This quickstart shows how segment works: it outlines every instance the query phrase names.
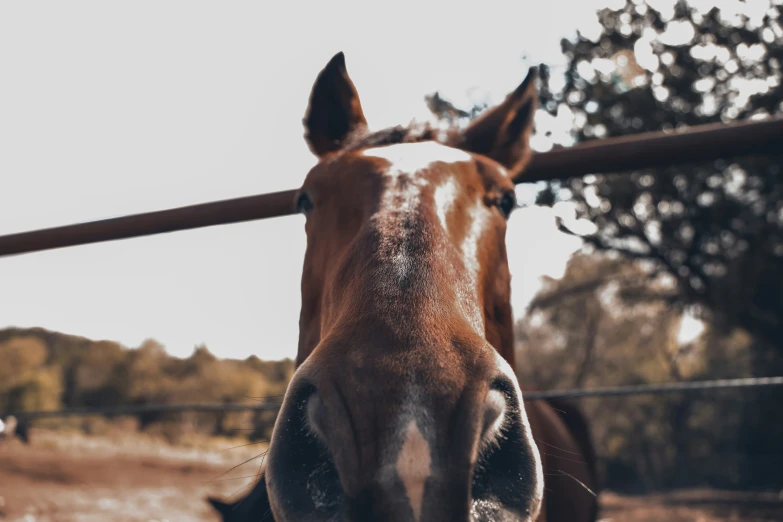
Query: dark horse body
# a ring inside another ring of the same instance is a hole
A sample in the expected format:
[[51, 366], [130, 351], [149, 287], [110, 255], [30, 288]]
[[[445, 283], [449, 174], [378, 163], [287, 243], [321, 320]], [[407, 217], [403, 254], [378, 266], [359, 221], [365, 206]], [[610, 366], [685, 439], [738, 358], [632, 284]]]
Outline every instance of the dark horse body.
[[296, 370], [276, 423], [263, 476], [248, 496], [232, 505], [209, 499], [226, 521], [477, 522], [594, 522], [597, 485], [593, 450], [585, 420], [573, 405], [538, 401], [524, 403], [515, 372], [509, 273], [505, 248], [506, 219], [515, 206], [513, 173], [521, 173], [531, 154], [528, 144], [536, 103], [534, 73], [504, 101], [462, 131], [440, 136], [430, 129], [397, 128], [369, 133], [355, 88], [347, 75], [342, 54], [337, 54], [317, 78], [305, 122], [307, 143], [320, 160], [308, 175], [295, 203], [307, 217], [308, 246], [303, 270], [299, 349]]

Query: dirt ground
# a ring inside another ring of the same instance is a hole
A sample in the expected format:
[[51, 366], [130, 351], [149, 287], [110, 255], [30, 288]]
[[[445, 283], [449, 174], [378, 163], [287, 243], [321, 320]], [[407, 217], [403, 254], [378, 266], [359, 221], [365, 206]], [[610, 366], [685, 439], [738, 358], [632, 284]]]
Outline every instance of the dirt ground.
[[783, 521], [783, 495], [764, 493], [744, 493], [710, 490], [690, 490], [671, 493], [650, 495], [643, 497], [626, 497], [604, 492], [600, 497], [601, 511], [599, 519], [605, 522], [723, 522], [762, 522]]
[[[39, 433], [30, 447], [16, 441], [0, 443], [0, 522], [217, 522], [217, 518], [204, 500], [208, 494], [225, 497], [240, 493], [252, 482], [261, 462], [259, 458], [242, 463], [259, 455], [265, 448], [257, 446], [232, 447], [232, 441], [223, 441], [222, 450], [177, 448], [161, 443], [133, 439], [68, 436]], [[738, 493], [698, 490], [640, 497], [624, 497], [607, 492], [601, 495], [601, 521], [606, 522], [716, 522], [733, 521], [756, 522], [783, 521], [783, 495]]]

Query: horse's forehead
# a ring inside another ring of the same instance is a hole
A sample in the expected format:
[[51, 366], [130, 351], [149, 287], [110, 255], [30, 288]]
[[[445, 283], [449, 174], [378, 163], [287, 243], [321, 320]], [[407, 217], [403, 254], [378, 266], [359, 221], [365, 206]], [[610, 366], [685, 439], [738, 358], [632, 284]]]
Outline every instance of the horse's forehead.
[[389, 168], [390, 172], [413, 174], [424, 170], [436, 163], [458, 164], [471, 163], [475, 160], [469, 153], [435, 142], [419, 142], [390, 145], [366, 149], [361, 152], [363, 156], [386, 160], [390, 164]]

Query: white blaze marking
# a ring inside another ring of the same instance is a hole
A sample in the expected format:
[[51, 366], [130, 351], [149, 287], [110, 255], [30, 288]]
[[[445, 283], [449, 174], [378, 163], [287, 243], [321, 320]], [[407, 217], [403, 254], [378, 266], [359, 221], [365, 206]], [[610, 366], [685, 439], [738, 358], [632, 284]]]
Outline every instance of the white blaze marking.
[[408, 143], [371, 148], [363, 151], [363, 155], [385, 159], [391, 163], [396, 170], [413, 174], [417, 171], [428, 167], [433, 163], [438, 161], [448, 163], [473, 161], [469, 153], [431, 141], [430, 142]]
[[478, 251], [479, 242], [487, 227], [488, 215], [483, 203], [479, 201], [474, 204], [469, 210], [469, 214], [471, 221], [470, 226], [463, 240], [461, 247], [465, 261], [466, 267], [476, 279], [480, 268], [479, 264]]
[[411, 420], [406, 429], [404, 443], [396, 462], [396, 471], [404, 486], [416, 520], [420, 520], [425, 484], [431, 473], [431, 457], [429, 444], [423, 436], [415, 421]]
[[[386, 175], [389, 184], [384, 192], [381, 207], [386, 215], [386, 219], [397, 220], [403, 215], [417, 212], [421, 203], [421, 190], [429, 185], [429, 181], [423, 176], [417, 174], [421, 171], [429, 168], [433, 163], [440, 162], [450, 163], [472, 161], [471, 156], [466, 152], [434, 142], [421, 142], [392, 145], [367, 149], [361, 153], [366, 156], [380, 158], [390, 161], [391, 165]], [[400, 245], [400, 251], [394, 256], [393, 261], [398, 278], [402, 280], [406, 277], [409, 267], [406, 245], [407, 239], [403, 235]], [[438, 205], [438, 215], [445, 228], [445, 217], [449, 203], [445, 201], [443, 205]], [[453, 201], [457, 187], [452, 187], [441, 197]], [[398, 181], [403, 174], [409, 177], [403, 189]], [[450, 190], [451, 196], [447, 197]]]
[[448, 232], [447, 221], [448, 214], [452, 207], [456, 199], [457, 193], [457, 185], [453, 177], [449, 177], [445, 182], [436, 188], [434, 195], [436, 210], [439, 219], [444, 230]]
[[[468, 211], [470, 219], [470, 226], [460, 246], [462, 253], [464, 265], [471, 279], [470, 291], [472, 295], [466, 297], [470, 302], [479, 303], [481, 298], [477, 293], [479, 289], [479, 283], [478, 279], [480, 270], [479, 253], [479, 242], [484, 235], [488, 225], [489, 217], [488, 211], [482, 201], [478, 201]], [[484, 321], [484, 314], [480, 310], [476, 310], [468, 315], [474, 328], [479, 332], [483, 333], [485, 328]]]
[[[471, 155], [463, 151], [434, 142], [423, 142], [379, 147], [365, 150], [362, 155], [384, 159], [392, 163], [386, 176], [390, 183], [383, 196], [382, 208], [387, 220], [400, 220], [399, 214], [417, 212], [421, 201], [421, 190], [430, 183], [423, 175], [416, 175], [421, 171], [430, 167], [437, 162], [456, 163], [473, 161]], [[472, 283], [472, 290], [460, 291], [459, 301], [476, 332], [484, 332], [484, 314], [479, 308], [468, 306], [464, 303], [479, 303], [479, 296], [475, 293], [478, 289], [478, 274], [480, 270], [478, 255], [478, 244], [488, 225], [489, 215], [483, 201], [477, 201], [470, 210], [470, 227], [460, 246], [466, 268]], [[457, 181], [451, 176], [447, 176], [434, 190], [435, 211], [444, 230], [448, 232], [447, 223], [448, 214], [453, 206], [458, 194], [459, 188]], [[405, 248], [406, 238], [403, 237], [400, 250], [393, 260], [398, 277], [402, 279], [406, 277], [409, 267], [409, 261]], [[395, 181], [401, 174], [407, 174], [410, 178], [404, 189], [396, 185]]]

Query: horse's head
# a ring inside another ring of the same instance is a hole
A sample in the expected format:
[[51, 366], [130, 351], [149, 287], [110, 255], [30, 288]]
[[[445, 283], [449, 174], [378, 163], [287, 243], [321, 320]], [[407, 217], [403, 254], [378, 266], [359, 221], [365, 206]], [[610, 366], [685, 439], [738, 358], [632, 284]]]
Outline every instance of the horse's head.
[[266, 480], [272, 513], [277, 521], [529, 521], [538, 513], [543, 484], [539, 455], [533, 442], [513, 365], [509, 275], [505, 246], [506, 219], [515, 206], [513, 174], [522, 170], [530, 155], [528, 143], [536, 102], [533, 72], [504, 102], [462, 131], [441, 139], [432, 130], [400, 129], [369, 133], [358, 96], [346, 70], [342, 54], [336, 55], [315, 82], [305, 123], [307, 142], [320, 161], [307, 176], [295, 203], [306, 216], [307, 249], [303, 268], [298, 367], [290, 385], [274, 430], [267, 461]]

